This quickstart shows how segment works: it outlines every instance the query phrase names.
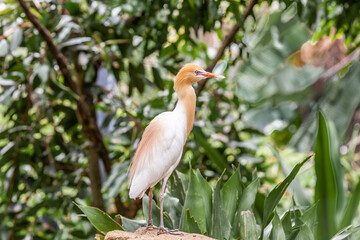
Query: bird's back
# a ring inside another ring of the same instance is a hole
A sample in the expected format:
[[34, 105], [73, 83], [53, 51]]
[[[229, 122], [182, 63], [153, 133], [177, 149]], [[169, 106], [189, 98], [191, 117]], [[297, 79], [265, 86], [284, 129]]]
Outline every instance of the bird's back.
[[159, 115], [152, 120], [145, 130], [136, 152], [132, 160], [130, 171], [130, 198], [137, 198], [142, 197], [144, 193], [149, 187], [153, 187], [157, 183], [163, 178], [168, 177], [178, 164], [180, 160], [185, 139], [186, 133], [186, 117], [176, 112], [166, 112]]

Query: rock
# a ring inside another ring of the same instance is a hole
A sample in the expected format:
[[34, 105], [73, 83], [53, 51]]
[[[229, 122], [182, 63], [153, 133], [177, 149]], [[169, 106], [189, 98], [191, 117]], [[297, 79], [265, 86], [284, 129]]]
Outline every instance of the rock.
[[144, 239], [149, 240], [153, 239], [168, 240], [189, 240], [187, 239], [194, 240], [198, 240], [196, 239], [205, 240], [213, 240], [213, 238], [198, 234], [181, 232], [182, 231], [176, 232], [178, 233], [182, 233], [183, 235], [162, 234], [158, 235], [157, 234], [158, 230], [156, 229], [151, 229], [144, 231], [145, 227], [143, 227], [138, 229], [134, 232], [135, 233], [122, 231], [117, 230], [106, 233], [105, 240], [127, 240], [140, 239], [138, 240]]

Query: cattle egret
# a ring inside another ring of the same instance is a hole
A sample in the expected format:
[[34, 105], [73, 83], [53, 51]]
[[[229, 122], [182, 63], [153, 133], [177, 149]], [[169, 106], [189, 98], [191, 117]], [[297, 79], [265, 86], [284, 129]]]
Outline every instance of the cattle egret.
[[160, 209], [160, 224], [158, 234], [165, 233], [171, 233], [172, 231], [165, 228], [163, 220], [163, 201], [167, 180], [180, 161], [182, 155], [183, 147], [190, 132], [193, 126], [196, 102], [196, 95], [194, 90], [192, 84], [206, 78], [224, 78], [224, 76], [207, 72], [195, 64], [186, 64], [178, 73], [175, 79], [174, 88], [179, 98], [174, 110], [169, 112], [164, 112], [158, 115], [149, 123], [144, 132], [135, 154], [132, 160], [130, 171], [130, 188], [129, 195], [131, 199], [142, 198], [146, 190], [149, 189], [148, 195], [149, 199], [149, 216], [147, 228], [154, 228], [151, 215], [152, 209], [153, 188], [159, 181], [163, 179], [162, 187], [159, 195]]

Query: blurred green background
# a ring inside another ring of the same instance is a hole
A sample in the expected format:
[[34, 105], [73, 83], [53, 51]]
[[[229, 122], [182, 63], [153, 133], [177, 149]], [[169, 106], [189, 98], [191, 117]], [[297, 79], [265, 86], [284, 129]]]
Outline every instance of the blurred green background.
[[[183, 64], [192, 62], [227, 77], [222, 80], [210, 79], [202, 90], [196, 85], [198, 95], [194, 127], [185, 147], [181, 163], [169, 182], [165, 200], [167, 226], [208, 235], [218, 239], [359, 239], [360, 163], [359, 151], [360, 95], [360, 2], [332, 0], [320, 1], [257, 1], [197, 0], [167, 1], [135, 0], [131, 1], [41, 0], [26, 1], [24, 10], [24, 1], [1, 0], [0, 8], [0, 239], [93, 239], [97, 231], [72, 201], [102, 209], [119, 221], [126, 230], [131, 231], [144, 224], [146, 201], [128, 199], [128, 167], [144, 129], [152, 118], [161, 112], [174, 109], [177, 99], [173, 86], [174, 77]], [[316, 156], [296, 166], [314, 152]], [[158, 186], [154, 194], [157, 201], [159, 190]], [[45, 36], [41, 29], [47, 29], [49, 35]]]

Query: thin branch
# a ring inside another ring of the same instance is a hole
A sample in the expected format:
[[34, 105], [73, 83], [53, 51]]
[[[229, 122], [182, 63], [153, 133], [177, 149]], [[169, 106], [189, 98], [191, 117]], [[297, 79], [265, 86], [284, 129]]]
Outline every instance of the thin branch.
[[[222, 57], [226, 48], [230, 45], [241, 26], [239, 24], [235, 24], [225, 38], [217, 53], [217, 54], [212, 60], [206, 70], [207, 71], [211, 72], [212, 71], [216, 64]], [[242, 19], [242, 25], [252, 11], [253, 7], [254, 7], [258, 0], [251, 0], [245, 10]], [[207, 79], [200, 81], [198, 86], [196, 90], [196, 95], [199, 96], [199, 95], [205, 86], [207, 82]]]
[[351, 62], [355, 61], [358, 59], [360, 52], [360, 47], [353, 52], [344, 58], [339, 62], [330, 68], [322, 74], [321, 75], [319, 79], [324, 81], [325, 80], [333, 76], [339, 72], [347, 65]]
[[39, 21], [30, 11], [30, 9], [27, 3], [23, 0], [18, 0], [19, 3], [23, 9], [26, 16], [29, 20], [39, 32], [39, 33], [47, 44], [49, 48], [50, 51], [55, 58], [59, 66], [61, 72], [64, 78], [65, 83], [69, 86], [71, 90], [78, 94], [79, 92], [73, 80], [69, 69], [66, 62], [66, 57], [62, 54], [60, 50], [55, 44], [52, 37], [51, 37], [50, 33]]

